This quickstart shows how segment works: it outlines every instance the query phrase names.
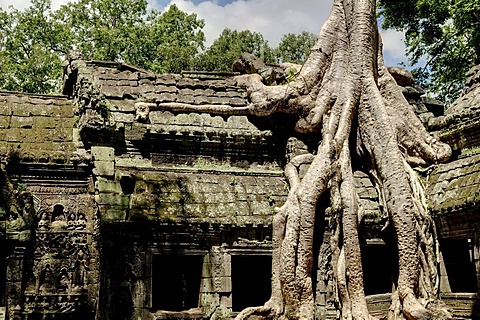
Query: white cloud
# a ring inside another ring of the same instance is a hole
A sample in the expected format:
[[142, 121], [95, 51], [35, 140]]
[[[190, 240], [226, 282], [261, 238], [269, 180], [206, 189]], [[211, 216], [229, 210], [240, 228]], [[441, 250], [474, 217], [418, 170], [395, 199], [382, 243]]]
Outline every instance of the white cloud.
[[405, 54], [405, 42], [404, 33], [394, 30], [389, 29], [387, 30], [381, 30], [381, 34], [383, 42], [383, 48], [386, 65], [390, 65], [399, 64], [400, 62], [407, 63], [408, 60]]
[[200, 19], [204, 19], [206, 25], [204, 29], [207, 39], [206, 46], [210, 45], [218, 36], [224, 28], [242, 30], [246, 29], [262, 33], [269, 42], [271, 46], [276, 46], [279, 42], [283, 34], [290, 33], [299, 33], [303, 31], [311, 32], [316, 34], [328, 16], [330, 12], [333, 0], [320, 1], [304, 0], [278, 0], [274, 1], [270, 0], [238, 0], [224, 6], [220, 6], [208, 1], [196, 5], [192, 2], [187, 0], [172, 0], [169, 4], [175, 4], [183, 11], [190, 13], [196, 13]]
[[[0, 7], [5, 10], [7, 10], [10, 5], [19, 10], [22, 10], [30, 6], [30, 0], [0, 0]], [[65, 4], [69, 2], [69, 0], [52, 0], [51, 2], [51, 6], [52, 10], [56, 10], [56, 9], [60, 8], [60, 6]]]

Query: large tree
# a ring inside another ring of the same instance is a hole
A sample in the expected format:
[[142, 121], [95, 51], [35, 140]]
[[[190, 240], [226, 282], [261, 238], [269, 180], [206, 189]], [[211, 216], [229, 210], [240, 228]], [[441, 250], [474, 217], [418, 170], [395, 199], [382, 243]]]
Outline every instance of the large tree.
[[5, 90], [45, 93], [54, 91], [60, 88], [62, 64], [62, 58], [70, 49], [65, 27], [53, 18], [49, 0], [32, 0], [31, 6], [22, 11], [10, 8], [9, 12], [0, 9], [0, 87]]
[[252, 54], [260, 58], [264, 61], [268, 63], [274, 62], [273, 51], [269, 46], [262, 34], [248, 30], [239, 31], [226, 28], [212, 44], [198, 59], [197, 69], [208, 71], [231, 71], [234, 63], [240, 56], [242, 53], [247, 52]]
[[381, 8], [380, 12], [384, 19], [383, 26], [400, 30], [405, 32], [407, 51], [412, 64], [418, 63], [420, 59], [426, 58], [425, 65], [417, 69], [430, 89], [444, 98], [451, 100], [459, 95], [464, 87], [465, 76], [468, 70], [475, 64], [480, 63], [480, 2], [476, 0], [454, 0], [450, 1], [440, 0], [380, 0], [379, 4]]
[[283, 35], [279, 44], [275, 49], [274, 52], [276, 59], [280, 62], [286, 62], [290, 63], [303, 64], [310, 54], [310, 50], [317, 40], [317, 37], [314, 33], [304, 32], [297, 34], [290, 33]]
[[[446, 319], [451, 317], [437, 300], [438, 278], [436, 269], [437, 251], [434, 224], [428, 212], [423, 191], [412, 166], [445, 161], [450, 156], [451, 148], [432, 137], [421, 124], [385, 65], [382, 56], [382, 46], [377, 27], [375, 0], [335, 0], [330, 16], [322, 28], [309, 56], [294, 81], [278, 86], [265, 86], [258, 74], [242, 75], [237, 78], [237, 83], [247, 89], [251, 104], [242, 108], [228, 106], [169, 104], [163, 107], [175, 110], [224, 114], [246, 114], [264, 117], [277, 113], [289, 114], [295, 121], [295, 129], [301, 133], [309, 133], [317, 136], [318, 146], [314, 153], [295, 157], [285, 166], [285, 175], [291, 188], [284, 205], [278, 209], [273, 221], [272, 280], [272, 298], [263, 306], [244, 309], [236, 319], [261, 317], [271, 319], [313, 319], [316, 305], [312, 279], [313, 263], [318, 258], [332, 271], [338, 306], [343, 319], [370, 319], [365, 297], [358, 228], [362, 213], [359, 197], [353, 181], [353, 161], [370, 175], [378, 190], [380, 200], [388, 217], [388, 225], [397, 257], [398, 274], [395, 280], [389, 319]], [[320, 208], [327, 207], [331, 226], [330, 238], [320, 250], [314, 250], [316, 220], [325, 218], [326, 212]], [[301, 164], [309, 164], [309, 168], [303, 177], [299, 174]], [[331, 200], [319, 204], [319, 198]]]

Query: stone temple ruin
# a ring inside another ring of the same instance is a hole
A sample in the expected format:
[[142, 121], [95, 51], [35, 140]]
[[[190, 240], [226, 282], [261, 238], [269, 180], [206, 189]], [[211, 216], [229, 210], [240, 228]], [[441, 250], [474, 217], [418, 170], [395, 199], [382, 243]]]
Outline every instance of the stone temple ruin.
[[[0, 319], [229, 319], [245, 307], [263, 304], [270, 296], [271, 247], [271, 227], [273, 208], [284, 203], [288, 190], [281, 168], [287, 160], [312, 148], [309, 137], [293, 134], [290, 125], [279, 116], [270, 119], [241, 116], [225, 117], [183, 112], [178, 108], [181, 104], [247, 106], [246, 93], [236, 86], [231, 74], [193, 73], [158, 75], [121, 63], [71, 60], [65, 68], [64, 95], [40, 95], [0, 92], [0, 154], [3, 160], [0, 175]], [[392, 69], [407, 98], [425, 125], [454, 149], [451, 162], [419, 171], [425, 182], [430, 206], [436, 222], [441, 246], [440, 281], [442, 297], [457, 318], [475, 318], [479, 316], [480, 260], [480, 221], [477, 217], [480, 207], [480, 67], [470, 71], [467, 93], [443, 114], [443, 106], [422, 96], [423, 92], [414, 86], [411, 79]], [[382, 236], [383, 216], [376, 191], [366, 174], [357, 170], [355, 177], [365, 214], [362, 230], [362, 252], [369, 307], [372, 315], [385, 315], [389, 306], [393, 271], [388, 261], [389, 252]], [[335, 319], [334, 296], [324, 266], [318, 265], [314, 274], [318, 319]], [[328, 223], [328, 216], [317, 225], [323, 230]]]

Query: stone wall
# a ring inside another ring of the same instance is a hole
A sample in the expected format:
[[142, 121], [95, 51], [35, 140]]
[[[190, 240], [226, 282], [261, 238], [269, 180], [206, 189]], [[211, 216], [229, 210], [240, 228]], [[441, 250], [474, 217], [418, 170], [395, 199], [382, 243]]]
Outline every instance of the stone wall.
[[23, 160], [38, 163], [65, 163], [73, 160], [75, 151], [74, 138], [75, 132], [74, 127], [76, 120], [74, 115], [76, 106], [64, 96], [33, 95], [0, 92], [0, 155], [15, 155]]

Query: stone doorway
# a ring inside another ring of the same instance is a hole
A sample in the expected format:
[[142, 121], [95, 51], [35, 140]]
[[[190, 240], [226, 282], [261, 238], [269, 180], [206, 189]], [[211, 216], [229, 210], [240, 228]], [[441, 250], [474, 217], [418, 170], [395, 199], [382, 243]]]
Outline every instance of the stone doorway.
[[445, 239], [440, 241], [440, 245], [450, 286], [452, 292], [456, 293], [465, 292], [477, 292], [477, 278], [474, 257], [474, 247], [472, 239]]
[[272, 259], [270, 255], [232, 255], [231, 259], [232, 281], [232, 310], [236, 312], [240, 311], [247, 307], [257, 306], [261, 306], [270, 298], [271, 292], [271, 261]]
[[199, 298], [203, 259], [203, 255], [155, 254], [152, 258], [152, 310], [181, 311], [199, 307]]
[[392, 290], [392, 280], [394, 271], [392, 268], [392, 253], [390, 248], [380, 240], [373, 242], [361, 246], [362, 263], [364, 275], [364, 279], [365, 295], [369, 295], [386, 293], [390, 293]]

